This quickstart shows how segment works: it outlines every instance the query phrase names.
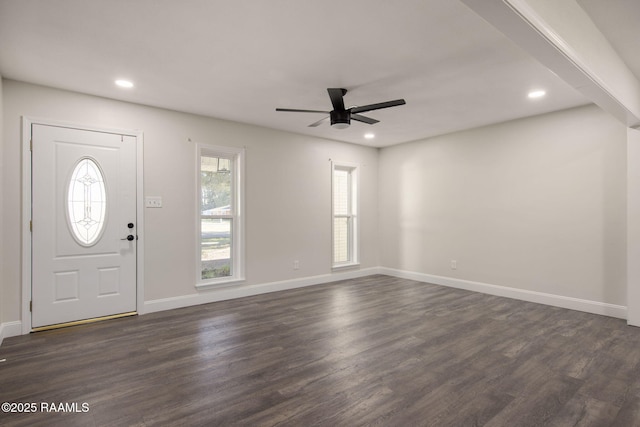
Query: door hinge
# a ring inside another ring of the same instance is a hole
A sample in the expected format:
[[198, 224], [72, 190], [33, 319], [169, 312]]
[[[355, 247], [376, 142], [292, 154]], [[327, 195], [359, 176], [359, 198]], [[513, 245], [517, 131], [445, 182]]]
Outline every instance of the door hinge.
[[29, 224], [30, 230], [31, 233], [32, 231], [32, 222], [30, 219], [30, 226]]
[[33, 142], [31, 138], [30, 143], [30, 150], [32, 153], [33, 149]]
[[30, 302], [30, 307], [29, 308], [30, 312], [32, 312], [32, 308], [33, 304], [32, 303], [32, 299]]

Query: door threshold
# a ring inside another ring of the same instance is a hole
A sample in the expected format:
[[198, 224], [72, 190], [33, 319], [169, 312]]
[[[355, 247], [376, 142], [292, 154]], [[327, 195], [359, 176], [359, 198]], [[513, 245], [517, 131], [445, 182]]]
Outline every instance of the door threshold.
[[88, 324], [93, 323], [120, 318], [134, 316], [138, 314], [137, 311], [130, 312], [111, 315], [69, 322], [38, 327], [32, 328], [31, 332], [38, 332], [69, 327], [74, 326]]

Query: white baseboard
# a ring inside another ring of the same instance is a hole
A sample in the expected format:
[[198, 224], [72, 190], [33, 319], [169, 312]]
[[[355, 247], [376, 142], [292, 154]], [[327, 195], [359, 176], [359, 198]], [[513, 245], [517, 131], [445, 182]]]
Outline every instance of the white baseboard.
[[209, 303], [279, 291], [287, 290], [337, 281], [368, 276], [381, 273], [378, 267], [364, 269], [347, 271], [335, 273], [261, 284], [204, 290], [194, 294], [147, 301], [144, 304], [144, 314], [178, 308]]
[[0, 346], [2, 343], [4, 338], [7, 338], [20, 335], [22, 334], [22, 321], [13, 321], [11, 322], [0, 323]]
[[[189, 295], [153, 300], [144, 302], [144, 310], [141, 314], [150, 313], [244, 297], [292, 289], [379, 274], [461, 289], [542, 304], [623, 319], [627, 319], [627, 307], [594, 301], [502, 286], [447, 277], [381, 267], [375, 267], [359, 270], [354, 270], [261, 284], [205, 290]], [[4, 338], [22, 335], [22, 321], [0, 323], [0, 346]]]
[[495, 285], [447, 277], [380, 267], [378, 273], [396, 277], [409, 279], [444, 286], [515, 299], [596, 314], [608, 316], [623, 319], [627, 319], [627, 307], [623, 306], [564, 296]]

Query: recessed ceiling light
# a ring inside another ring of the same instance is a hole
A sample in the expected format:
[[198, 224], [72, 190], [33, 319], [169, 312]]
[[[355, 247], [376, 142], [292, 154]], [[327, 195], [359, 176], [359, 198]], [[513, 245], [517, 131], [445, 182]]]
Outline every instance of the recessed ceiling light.
[[115, 84], [120, 87], [125, 88], [131, 88], [135, 85], [130, 81], [120, 79], [115, 81]]
[[372, 139], [376, 136], [372, 133], [366, 133], [365, 135], [364, 133], [364, 138], [367, 139]]
[[533, 99], [534, 98], [538, 98], [543, 97], [546, 93], [546, 91], [542, 90], [536, 90], [528, 93], [528, 97]]

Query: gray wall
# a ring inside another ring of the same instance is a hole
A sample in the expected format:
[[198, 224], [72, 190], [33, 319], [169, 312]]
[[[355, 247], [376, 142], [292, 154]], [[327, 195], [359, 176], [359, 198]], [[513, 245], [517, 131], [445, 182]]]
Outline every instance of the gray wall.
[[[466, 131], [383, 149], [380, 156], [379, 193], [381, 236], [381, 264], [388, 268], [454, 278], [626, 306], [626, 128], [596, 106], [587, 106]], [[451, 270], [451, 260], [457, 260], [457, 270]]]
[[[330, 159], [360, 164], [360, 182], [361, 268], [377, 267], [378, 263], [377, 232], [377, 149], [287, 133], [247, 125], [111, 100], [13, 81], [4, 80], [4, 155], [3, 170], [5, 179], [3, 188], [4, 210], [2, 249], [4, 253], [3, 288], [3, 322], [20, 320], [21, 288], [21, 149], [21, 115], [110, 128], [139, 129], [144, 132], [144, 195], [163, 197], [163, 209], [145, 209], [145, 302], [196, 295], [195, 244], [196, 192], [195, 188], [196, 142], [225, 146], [246, 147], [246, 286], [331, 274], [331, 178]], [[293, 260], [299, 260], [300, 270], [293, 270]]]
[[[186, 303], [199, 301], [195, 296], [212, 292], [195, 290], [195, 143], [246, 147], [247, 260], [245, 288], [249, 294], [256, 285], [331, 275], [330, 226], [330, 159], [360, 164], [361, 269], [383, 267], [402, 271], [422, 273], [616, 305], [626, 306], [626, 128], [593, 105], [413, 142], [379, 150], [101, 98], [6, 80], [2, 84], [3, 113], [2, 182], [1, 237], [0, 316], [3, 323], [20, 321], [21, 287], [21, 119], [23, 115], [104, 127], [139, 129], [144, 132], [144, 195], [163, 197], [163, 209], [145, 209], [145, 302], [184, 299]], [[300, 270], [292, 270], [293, 259], [300, 260]], [[457, 270], [450, 269], [450, 260], [457, 260]]]
[[[3, 80], [0, 75], [0, 165], [2, 165], [0, 172], [0, 242], [5, 242], [4, 241], [4, 184], [4, 176], [5, 170], [3, 158], [4, 156], [4, 150], [2, 145], [3, 139], [3, 116]], [[2, 326], [4, 321], [4, 286], [5, 282], [4, 277], [4, 244], [0, 243], [0, 343], [1, 343], [3, 336]]]

